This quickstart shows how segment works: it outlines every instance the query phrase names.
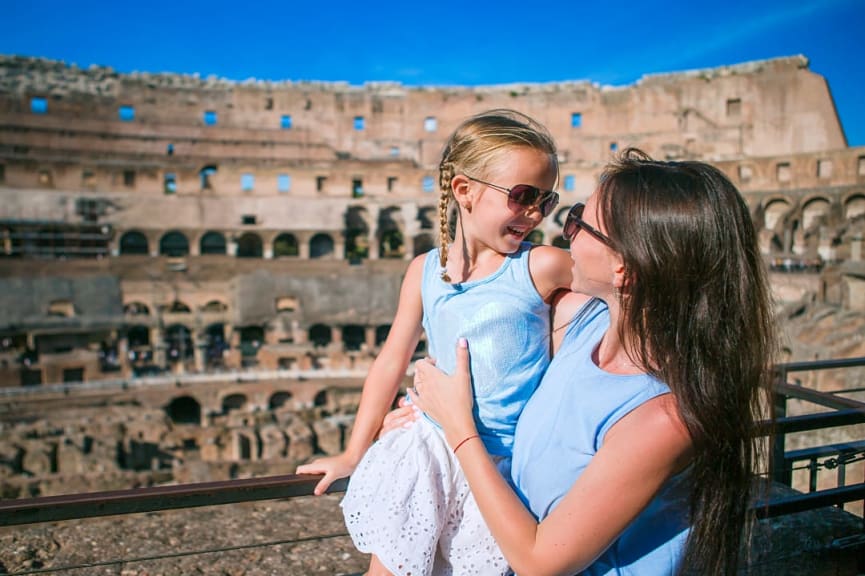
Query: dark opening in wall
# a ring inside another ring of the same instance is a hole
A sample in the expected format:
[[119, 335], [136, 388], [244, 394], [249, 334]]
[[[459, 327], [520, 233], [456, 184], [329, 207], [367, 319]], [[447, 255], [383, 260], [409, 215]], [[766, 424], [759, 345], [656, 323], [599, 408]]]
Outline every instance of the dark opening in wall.
[[728, 118], [739, 118], [741, 115], [741, 99], [737, 98], [733, 98], [726, 101], [726, 114]]
[[132, 188], [135, 186], [136, 174], [134, 170], [123, 170], [123, 183], [125, 187]]
[[389, 176], [391, 177], [387, 177], [387, 191], [389, 192], [393, 192], [395, 188], [398, 178], [393, 176]]
[[354, 178], [352, 181], [352, 198], [359, 198], [364, 195], [362, 179], [358, 178]]
[[319, 192], [323, 192], [325, 188], [327, 177], [325, 176], [317, 176], [316, 179], [316, 191]]

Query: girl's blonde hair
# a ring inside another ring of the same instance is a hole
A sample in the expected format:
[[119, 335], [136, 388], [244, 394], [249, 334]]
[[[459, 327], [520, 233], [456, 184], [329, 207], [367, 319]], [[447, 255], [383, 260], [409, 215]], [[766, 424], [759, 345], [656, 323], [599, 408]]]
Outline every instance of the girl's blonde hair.
[[451, 183], [456, 174], [466, 174], [479, 178], [486, 178], [488, 167], [510, 150], [517, 147], [535, 149], [549, 155], [558, 180], [557, 154], [554, 140], [545, 127], [525, 114], [509, 109], [494, 109], [475, 115], [462, 122], [451, 135], [444, 148], [439, 168], [439, 181], [440, 261], [443, 281], [451, 282], [446, 272], [448, 242], [451, 238], [449, 212], [453, 198]]

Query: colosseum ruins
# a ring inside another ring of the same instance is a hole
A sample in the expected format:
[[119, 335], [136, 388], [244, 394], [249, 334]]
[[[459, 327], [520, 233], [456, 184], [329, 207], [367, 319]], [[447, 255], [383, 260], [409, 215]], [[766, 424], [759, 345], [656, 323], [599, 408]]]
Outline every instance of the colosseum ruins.
[[[464, 117], [492, 108], [513, 108], [533, 116], [549, 128], [560, 147], [560, 208], [531, 235], [533, 242], [560, 245], [561, 220], [571, 204], [588, 197], [605, 162], [618, 150], [634, 145], [661, 159], [701, 159], [719, 166], [743, 192], [751, 208], [782, 315], [789, 325], [786, 359], [863, 355], [865, 184], [865, 147], [848, 147], [826, 79], [811, 71], [806, 57], [796, 56], [679, 73], [649, 75], [626, 87], [608, 87], [585, 81], [469, 87], [407, 87], [397, 83], [237, 82], [211, 77], [143, 73], [121, 74], [104, 67], [79, 68], [59, 61], [0, 55], [0, 345], [1, 420], [38, 416], [50, 407], [107, 406], [104, 427], [122, 426], [112, 410], [127, 404], [156, 421], [165, 412], [172, 424], [232, 424], [233, 436], [179, 434], [164, 443], [149, 425], [125, 426], [124, 455], [135, 469], [157, 468], [192, 446], [212, 461], [266, 460], [271, 453], [302, 460], [313, 450], [338, 450], [350, 423], [287, 434], [289, 421], [268, 432], [257, 419], [265, 412], [327, 408], [336, 415], [351, 399], [388, 331], [407, 261], [437, 242], [437, 163], [445, 138]], [[32, 469], [58, 472], [62, 443], [30, 460]], [[91, 431], [70, 439], [78, 453], [97, 453]], [[3, 458], [10, 468], [26, 469], [20, 450]], [[109, 461], [120, 461], [111, 444], [104, 446]]]

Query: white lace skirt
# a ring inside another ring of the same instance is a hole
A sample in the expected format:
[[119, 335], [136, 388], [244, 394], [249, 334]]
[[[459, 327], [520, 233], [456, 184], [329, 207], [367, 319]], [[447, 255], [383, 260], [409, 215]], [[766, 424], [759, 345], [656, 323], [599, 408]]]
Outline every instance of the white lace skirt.
[[[369, 449], [349, 481], [347, 492], [341, 504], [347, 528], [358, 550], [375, 555], [396, 576], [449, 575], [500, 575], [509, 573], [507, 564], [484, 522], [458, 462], [446, 442], [440, 429], [422, 417], [407, 429], [398, 429], [385, 435]], [[498, 458], [497, 464], [501, 472], [508, 478], [510, 459]]]

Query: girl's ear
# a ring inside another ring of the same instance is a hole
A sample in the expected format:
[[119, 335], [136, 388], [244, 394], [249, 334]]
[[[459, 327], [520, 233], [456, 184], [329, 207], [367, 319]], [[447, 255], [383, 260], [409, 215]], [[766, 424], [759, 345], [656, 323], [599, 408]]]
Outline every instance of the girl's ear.
[[471, 186], [471, 182], [465, 175], [457, 174], [452, 179], [450, 184], [454, 199], [459, 205], [462, 208], [470, 211], [472, 206], [473, 196]]

